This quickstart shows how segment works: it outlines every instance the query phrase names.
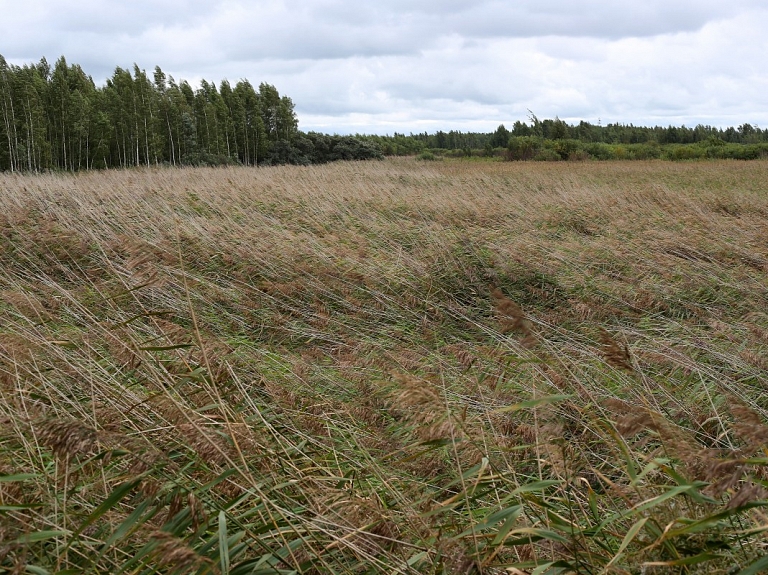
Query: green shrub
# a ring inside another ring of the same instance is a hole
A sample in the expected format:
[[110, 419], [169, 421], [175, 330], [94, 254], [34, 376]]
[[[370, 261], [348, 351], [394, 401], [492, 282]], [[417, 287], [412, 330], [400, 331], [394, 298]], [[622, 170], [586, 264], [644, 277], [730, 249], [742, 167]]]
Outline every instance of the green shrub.
[[583, 146], [582, 143], [574, 139], [559, 139], [561, 140], [547, 141], [546, 143], [548, 148], [551, 148], [563, 160], [567, 160], [570, 156], [575, 154], [579, 151], [583, 150]]
[[592, 143], [585, 146], [585, 151], [592, 157], [599, 160], [612, 160], [616, 158], [614, 147], [608, 144], [597, 142], [599, 143]]
[[673, 160], [687, 160], [698, 159], [706, 157], [706, 149], [695, 145], [673, 145], [669, 153], [669, 158]]
[[580, 149], [570, 154], [567, 159], [569, 161], [586, 161], [591, 158], [590, 154], [584, 149]]
[[657, 142], [650, 142], [646, 143], [629, 145], [627, 150], [629, 158], [638, 160], [657, 159], [661, 157], [662, 153], [661, 148]]
[[751, 144], [747, 145], [735, 144], [726, 144], [721, 146], [710, 146], [706, 148], [706, 154], [707, 158], [724, 159], [751, 160], [755, 159], [768, 157], [768, 144]]
[[536, 161], [558, 161], [562, 160], [561, 156], [557, 152], [552, 149], [544, 148], [539, 151], [533, 158]]
[[441, 154], [445, 157], [452, 158], [462, 158], [466, 157], [466, 153], [464, 149], [453, 149], [451, 150], [441, 150]]
[[417, 159], [419, 160], [426, 161], [435, 161], [441, 159], [438, 155], [437, 157], [432, 151], [426, 150], [417, 155]]
[[542, 146], [542, 142], [539, 138], [528, 136], [523, 136], [519, 137], [510, 137], [507, 148], [507, 158], [513, 161], [530, 160], [535, 158]]

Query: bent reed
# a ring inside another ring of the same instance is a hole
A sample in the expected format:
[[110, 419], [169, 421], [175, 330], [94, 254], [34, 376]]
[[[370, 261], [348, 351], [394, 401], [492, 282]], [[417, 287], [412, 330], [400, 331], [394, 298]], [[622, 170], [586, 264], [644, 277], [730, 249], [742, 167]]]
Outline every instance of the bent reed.
[[400, 159], [306, 167], [132, 170], [0, 177], [0, 573], [538, 573], [757, 573], [768, 568], [768, 396], [768, 310], [768, 163], [429, 163]]

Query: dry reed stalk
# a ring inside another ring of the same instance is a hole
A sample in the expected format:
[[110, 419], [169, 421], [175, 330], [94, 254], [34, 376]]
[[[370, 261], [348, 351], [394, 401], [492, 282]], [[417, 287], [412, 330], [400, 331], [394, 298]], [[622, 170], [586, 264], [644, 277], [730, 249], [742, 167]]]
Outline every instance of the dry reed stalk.
[[768, 497], [768, 491], [763, 487], [754, 483], [749, 483], [737, 491], [729, 500], [726, 507], [729, 509], [734, 509], [745, 505], [754, 501], [765, 501]]
[[465, 371], [469, 371], [479, 359], [465, 344], [453, 344], [444, 348], [444, 351], [452, 354], [458, 361]]
[[89, 456], [95, 454], [98, 448], [98, 438], [96, 430], [76, 420], [65, 420], [54, 418], [49, 418], [43, 420], [35, 426], [38, 440], [41, 444], [50, 448], [59, 459], [66, 460], [79, 456]]
[[[122, 442], [121, 447], [129, 452], [123, 472], [119, 477], [123, 479], [134, 479], [141, 477], [139, 489], [144, 496], [151, 500], [163, 487], [163, 481], [162, 473], [178, 473], [179, 467], [176, 461], [168, 457], [167, 453], [174, 447], [154, 434], [143, 433], [125, 437]], [[162, 470], [161, 474], [157, 474], [157, 470]]]
[[[17, 289], [18, 290], [4, 290], [0, 292], [0, 301], [4, 302], [28, 319], [42, 323], [52, 317], [46, 306], [46, 301], [43, 301], [34, 295]], [[52, 304], [56, 300], [51, 300]]]
[[623, 437], [633, 437], [645, 431], [652, 431], [657, 433], [665, 450], [685, 464], [689, 472], [696, 477], [703, 477], [705, 468], [711, 463], [711, 451], [704, 448], [694, 439], [688, 431], [671, 423], [661, 414], [642, 406], [632, 405], [624, 401], [616, 399], [610, 399], [605, 402], [606, 407], [621, 415], [616, 421], [616, 429]]
[[[645, 408], [638, 408], [617, 400], [608, 400], [607, 405], [615, 410], [624, 414], [617, 422], [617, 430], [626, 437], [633, 436], [646, 430], [651, 430], [657, 432], [666, 450], [684, 463], [691, 478], [709, 482], [706, 492], [718, 498], [730, 493], [727, 505], [729, 509], [740, 507], [749, 502], [766, 498], [768, 492], [760, 486], [745, 480], [753, 468], [747, 464], [738, 452], [725, 453], [721, 450], [703, 448], [686, 432], [680, 428], [672, 425], [661, 415]], [[732, 404], [731, 410], [736, 420], [734, 431], [745, 440], [752, 451], [768, 442], [768, 426], [764, 425], [756, 413], [736, 399]]]
[[354, 548], [358, 548], [367, 554], [377, 555], [383, 552], [384, 547], [402, 535], [399, 527], [393, 520], [392, 514], [385, 509], [378, 498], [374, 496], [354, 496], [348, 497], [334, 498], [326, 503], [319, 501], [320, 513], [343, 528], [339, 530], [340, 536], [327, 546], [325, 550], [343, 545]]
[[733, 417], [733, 430], [735, 434], [745, 442], [747, 454], [752, 454], [768, 446], [768, 425], [765, 424], [762, 417], [755, 411], [740, 400], [732, 397], [729, 405], [729, 409]]
[[523, 347], [532, 347], [536, 342], [536, 338], [532, 328], [532, 324], [527, 318], [519, 305], [504, 295], [500, 289], [494, 286], [490, 286], [492, 302], [495, 311], [499, 319], [501, 333], [505, 334], [513, 331], [519, 333], [522, 337], [520, 342]]
[[764, 321], [765, 319], [764, 314], [756, 313], [751, 313], [744, 318], [745, 324], [753, 336], [754, 336], [764, 343], [768, 343], [768, 330], [754, 322], [754, 321], [759, 319]]
[[752, 365], [764, 371], [768, 371], [768, 358], [762, 355], [750, 350], [744, 350], [739, 353], [740, 357]]
[[632, 358], [626, 343], [619, 343], [605, 330], [600, 328], [600, 337], [602, 345], [602, 355], [608, 364], [618, 368], [630, 371], [635, 371], [632, 362]]
[[450, 438], [459, 439], [462, 435], [451, 414], [446, 412], [446, 405], [441, 393], [431, 384], [425, 380], [406, 374], [397, 373], [393, 376], [401, 388], [392, 392], [391, 403], [394, 408], [404, 413], [408, 421], [416, 426], [416, 432], [422, 440], [427, 441]]
[[747, 467], [741, 459], [719, 459], [712, 457], [706, 463], [703, 479], [712, 483], [706, 490], [717, 498], [728, 492], [732, 492], [737, 491], [747, 471]]
[[151, 541], [157, 543], [151, 554], [157, 565], [162, 568], [167, 569], [169, 573], [181, 575], [186, 574], [193, 573], [204, 566], [208, 565], [212, 565], [212, 561], [205, 557], [200, 556], [181, 539], [170, 534], [164, 531], [156, 531], [151, 534]]
[[[235, 458], [219, 440], [225, 422], [247, 458], [237, 467], [257, 485], [286, 481], [278, 469], [300, 478], [291, 493], [320, 497], [339, 476], [364, 469], [375, 476], [376, 492], [401, 513], [428, 508], [433, 485], [455, 470], [439, 450], [405, 463], [377, 458], [403, 447], [390, 433], [392, 413], [419, 438], [458, 438], [456, 463], [470, 458], [464, 446], [485, 445], [489, 453], [501, 453], [511, 472], [529, 464], [530, 449], [509, 451], [510, 438], [542, 446], [539, 452], [557, 474], [572, 478], [582, 455], [595, 473], [622, 464], [606, 454], [600, 428], [586, 441], [572, 426], [546, 429], [550, 422], [577, 420], [562, 409], [528, 425], [519, 413], [492, 416], [493, 435], [477, 423], [475, 414], [530, 391], [531, 372], [524, 366], [507, 369], [521, 355], [504, 341], [488, 349], [473, 345], [481, 328], [475, 304], [441, 297], [455, 274], [465, 285], [501, 279], [501, 266], [488, 275], [464, 261], [448, 274], [425, 274], [436, 262], [455, 261], [456, 230], [472, 236], [471, 246], [488, 246], [502, 260], [541, 267], [564, 287], [568, 297], [554, 301], [549, 290], [530, 290], [544, 299], [532, 314], [552, 318], [554, 337], [547, 355], [558, 372], [540, 371], [550, 390], [579, 386], [572, 404], [591, 407], [608, 389], [581, 359], [591, 352], [571, 321], [613, 317], [649, 320], [645, 360], [656, 360], [667, 370], [654, 389], [626, 388], [629, 397], [645, 392], [656, 412], [627, 405], [616, 424], [625, 435], [640, 435], [630, 448], [642, 460], [659, 444], [734, 506], [766, 495], [756, 488], [761, 470], [745, 463], [744, 453], [705, 451], [691, 432], [658, 414], [668, 406], [687, 415], [679, 421], [718, 419], [698, 408], [699, 380], [720, 381], [722, 365], [759, 367], [760, 350], [732, 339], [749, 331], [754, 340], [765, 341], [764, 315], [744, 314], [762, 303], [765, 276], [759, 265], [768, 234], [764, 188], [766, 164], [733, 165], [587, 164], [576, 166], [446, 163], [426, 168], [404, 159], [366, 166], [343, 164], [311, 168], [185, 170], [34, 176], [0, 181], [11, 193], [0, 194], [0, 288], [32, 296], [44, 308], [35, 310], [13, 294], [0, 303], [15, 319], [0, 326], [0, 420], [13, 437], [10, 454], [25, 462], [37, 459], [27, 422], [51, 404], [62, 422], [93, 410], [99, 428], [115, 433], [110, 418], [131, 429], [135, 443], [120, 443], [130, 453], [105, 473], [144, 474], [146, 494], [163, 489], [168, 473], [191, 486], [210, 478], [202, 459]], [[194, 350], [142, 355], [141, 370], [132, 356], [139, 342], [188, 343], [188, 328], [139, 319], [109, 337], [100, 335], [102, 324], [161, 309], [192, 310], [180, 296], [177, 246], [182, 249], [192, 300], [206, 334]], [[490, 397], [465, 374], [444, 370], [457, 378], [446, 387], [412, 375], [384, 400], [369, 384], [397, 366], [406, 373], [436, 373], [447, 364], [504, 378]], [[561, 223], [584, 232], [572, 242], [539, 233], [552, 206], [564, 213], [594, 213], [602, 234], [590, 236], [580, 221]], [[344, 533], [387, 520], [364, 496], [348, 493], [335, 509]], [[510, 298], [491, 294], [500, 331], [518, 333], [526, 346], [535, 342], [533, 321]], [[474, 564], [468, 546], [445, 533], [436, 535], [447, 572], [466, 573]], [[494, 511], [511, 484], [499, 477], [500, 491], [476, 498], [469, 513], [451, 509], [451, 529], [465, 530], [469, 519]], [[764, 449], [763, 422], [736, 408], [733, 431], [749, 449]], [[604, 349], [607, 362], [624, 370], [633, 367], [628, 348], [612, 339]], [[246, 441], [254, 431], [223, 416], [236, 412], [269, 428], [260, 447]], [[73, 428], [59, 450], [89, 454], [89, 430]], [[244, 381], [272, 380], [263, 390], [247, 384], [213, 402], [215, 382], [229, 385], [241, 375]], [[82, 349], [52, 347], [51, 340], [79, 341], [77, 331], [97, 333], [85, 343], [97, 361], [85, 361]], [[566, 551], [538, 544], [518, 547], [520, 561]], [[594, 494], [601, 511], [613, 506], [624, 486], [605, 480], [611, 492]], [[166, 408], [143, 400], [150, 393], [170, 390], [181, 399]], [[35, 282], [49, 287], [67, 303], [51, 312]], [[684, 253], [666, 254], [654, 247], [677, 244], [681, 222], [687, 230]], [[164, 290], [125, 290], [162, 277], [174, 278]], [[669, 351], [667, 342], [683, 340], [705, 357]], [[743, 263], [724, 249], [734, 245], [755, 256]], [[404, 558], [381, 545], [381, 555], [400, 569]], [[168, 513], [198, 506], [179, 494]], [[566, 511], [558, 499], [541, 495], [553, 514]], [[319, 459], [296, 448], [301, 439], [322, 452]], [[759, 385], [738, 389], [756, 406]], [[641, 487], [659, 493], [661, 470]], [[415, 535], [409, 527], [396, 535], [420, 543], [430, 535]], [[236, 355], [214, 345], [217, 340], [238, 342]], [[339, 357], [329, 346], [354, 350], [361, 340], [368, 347]], [[161, 449], [178, 453], [184, 467], [164, 459]], [[561, 449], [556, 434], [569, 436], [574, 452]], [[194, 380], [191, 365], [205, 363], [207, 373]], [[78, 272], [98, 261], [107, 274]], [[85, 489], [77, 491], [85, 506], [98, 506]], [[702, 517], [696, 505], [688, 507], [692, 521]], [[727, 212], [738, 205], [739, 227]], [[56, 513], [54, 499], [39, 514]], [[444, 346], [452, 357], [440, 357], [433, 351]], [[119, 407], [126, 402], [138, 406], [127, 414]], [[264, 463], [250, 454], [270, 451]], [[750, 376], [761, 382], [764, 375], [750, 368]], [[113, 439], [99, 431], [99, 445]], [[618, 547], [623, 533], [609, 534]], [[719, 318], [706, 329], [705, 317]], [[99, 400], [117, 407], [102, 410]], [[182, 228], [177, 240], [168, 230]], [[48, 429], [46, 445], [56, 442]], [[21, 320], [14, 307], [33, 321]]]

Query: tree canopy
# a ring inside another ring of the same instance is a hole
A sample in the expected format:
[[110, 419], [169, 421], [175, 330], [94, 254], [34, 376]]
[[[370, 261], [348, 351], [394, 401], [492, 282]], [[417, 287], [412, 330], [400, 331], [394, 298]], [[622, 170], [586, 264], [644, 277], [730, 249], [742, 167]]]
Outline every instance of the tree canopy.
[[293, 101], [266, 82], [257, 87], [244, 78], [232, 86], [226, 79], [217, 84], [202, 79], [196, 90], [185, 80], [176, 80], [156, 66], [151, 76], [135, 64], [131, 70], [117, 67], [101, 88], [76, 64], [70, 65], [62, 55], [52, 67], [46, 60], [21, 66], [9, 65], [0, 54], [0, 171], [78, 170], [157, 165], [207, 165], [238, 164], [248, 166], [288, 163], [304, 165], [339, 160], [379, 158], [383, 155], [501, 155], [511, 160], [526, 160], [666, 158], [670, 159], [723, 158], [749, 159], [768, 156], [768, 130], [747, 123], [726, 129], [702, 125], [644, 127], [617, 123], [604, 125], [584, 121], [572, 125], [558, 118], [541, 120], [530, 111], [527, 122], [515, 121], [510, 130], [502, 124], [491, 133], [457, 131], [379, 136], [344, 136], [300, 132]]
[[45, 59], [34, 65], [11, 66], [0, 55], [0, 169], [37, 171], [51, 169], [76, 170], [161, 164], [184, 165], [237, 163], [251, 165], [271, 162], [281, 143], [293, 141], [299, 131], [293, 101], [267, 82], [255, 87], [247, 80], [241, 80], [233, 87], [225, 80], [219, 85], [203, 80], [196, 91], [185, 80], [177, 81], [157, 67], [151, 76], [136, 65], [130, 70], [117, 67], [103, 87], [98, 87], [79, 65], [70, 65], [63, 56], [51, 67]]

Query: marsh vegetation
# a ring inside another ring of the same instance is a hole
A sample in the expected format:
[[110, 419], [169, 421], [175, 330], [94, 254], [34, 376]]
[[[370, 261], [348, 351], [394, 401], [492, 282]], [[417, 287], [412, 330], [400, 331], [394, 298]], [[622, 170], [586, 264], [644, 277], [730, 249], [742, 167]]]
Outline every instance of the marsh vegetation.
[[768, 162], [467, 163], [396, 160], [303, 167], [150, 169], [36, 175], [0, 174], [0, 571], [39, 573], [735, 573], [757, 573], [766, 568], [768, 324]]

